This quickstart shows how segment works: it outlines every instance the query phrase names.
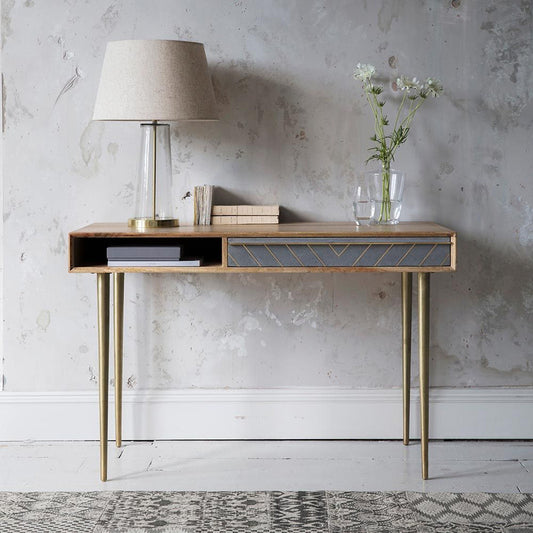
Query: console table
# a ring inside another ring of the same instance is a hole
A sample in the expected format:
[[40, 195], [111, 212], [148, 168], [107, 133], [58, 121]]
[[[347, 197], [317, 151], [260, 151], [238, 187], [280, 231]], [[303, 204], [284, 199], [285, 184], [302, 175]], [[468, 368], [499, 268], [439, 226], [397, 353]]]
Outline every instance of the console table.
[[[422, 478], [428, 479], [429, 378], [429, 341], [430, 273], [455, 271], [456, 265], [456, 232], [437, 224], [425, 222], [408, 222], [395, 225], [356, 226], [352, 223], [299, 223], [268, 225], [242, 225], [200, 226], [139, 230], [131, 229], [124, 223], [99, 223], [90, 225], [69, 234], [69, 272], [97, 274], [100, 441], [100, 470], [102, 482], [107, 480], [110, 289], [110, 276], [113, 275], [113, 301], [116, 445], [121, 447], [124, 274], [128, 272], [217, 274], [226, 273], [271, 273], [351, 272], [372, 271], [401, 273], [402, 316], [403, 412], [403, 443], [409, 444], [411, 333], [412, 305], [412, 273], [418, 274], [418, 315]], [[144, 245], [180, 245], [187, 256], [204, 258], [203, 267], [107, 267], [106, 251], [108, 246], [133, 246]]]

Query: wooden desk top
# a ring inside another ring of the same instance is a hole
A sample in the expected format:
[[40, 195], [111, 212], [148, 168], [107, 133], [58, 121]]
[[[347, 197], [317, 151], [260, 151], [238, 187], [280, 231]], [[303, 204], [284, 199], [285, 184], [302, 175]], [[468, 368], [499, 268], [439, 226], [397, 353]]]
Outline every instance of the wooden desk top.
[[350, 222], [315, 222], [313, 223], [294, 223], [251, 225], [221, 225], [199, 226], [182, 226], [174, 228], [162, 228], [139, 230], [131, 228], [125, 223], [95, 223], [70, 233], [71, 237], [134, 237], [138, 238], [147, 237], [288, 237], [324, 237], [328, 236], [343, 237], [446, 237], [455, 238], [455, 231], [435, 223], [429, 222], [402, 222], [396, 225], [380, 225], [358, 226]]

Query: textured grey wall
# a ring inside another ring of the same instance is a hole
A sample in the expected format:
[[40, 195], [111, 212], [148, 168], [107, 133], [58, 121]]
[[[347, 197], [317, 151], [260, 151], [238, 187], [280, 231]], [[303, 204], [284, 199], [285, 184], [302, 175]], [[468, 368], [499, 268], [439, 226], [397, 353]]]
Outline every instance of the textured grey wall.
[[[3, 169], [4, 332], [3, 367], [5, 390], [80, 390], [96, 388], [95, 277], [67, 274], [67, 233], [92, 221], [122, 221], [131, 216], [140, 132], [135, 124], [90, 123], [106, 41], [129, 38], [171, 38], [205, 42], [221, 115], [220, 123], [172, 125], [175, 199], [186, 219], [190, 200], [180, 200], [195, 184], [212, 183], [222, 188], [219, 199], [282, 204], [286, 220], [349, 220], [353, 177], [363, 169], [373, 125], [359, 86], [351, 77], [356, 62], [371, 62], [388, 75], [438, 76], [445, 84], [446, 94], [421, 110], [407, 144], [398, 151], [397, 166], [408, 173], [403, 220], [429, 219], [448, 225], [459, 232], [459, 268], [456, 274], [433, 275], [432, 384], [442, 386], [530, 385], [532, 377], [533, 258], [532, 111], [531, 101], [532, 5], [527, 1], [341, 1], [118, 0], [67, 1], [3, 0], [2, 7], [4, 152]], [[126, 380], [132, 388], [315, 386], [387, 387], [400, 386], [400, 328], [398, 275], [320, 275], [128, 276], [126, 282]]]

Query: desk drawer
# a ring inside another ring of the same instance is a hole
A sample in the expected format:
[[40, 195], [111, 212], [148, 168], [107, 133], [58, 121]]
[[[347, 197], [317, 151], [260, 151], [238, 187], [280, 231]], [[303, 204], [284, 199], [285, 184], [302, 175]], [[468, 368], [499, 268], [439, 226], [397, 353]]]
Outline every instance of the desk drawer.
[[449, 267], [451, 263], [451, 243], [449, 237], [414, 237], [374, 238], [355, 237], [343, 238], [228, 238], [228, 267], [276, 267], [280, 268], [307, 267]]

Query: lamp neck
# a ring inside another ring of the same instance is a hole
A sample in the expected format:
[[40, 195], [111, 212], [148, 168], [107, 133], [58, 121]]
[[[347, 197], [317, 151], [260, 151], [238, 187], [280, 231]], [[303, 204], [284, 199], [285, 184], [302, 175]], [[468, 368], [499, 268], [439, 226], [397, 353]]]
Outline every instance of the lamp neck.
[[155, 127], [162, 126], [166, 126], [170, 125], [167, 123], [163, 123], [156, 120], [151, 122], [146, 122], [140, 123], [140, 126], [150, 126]]

